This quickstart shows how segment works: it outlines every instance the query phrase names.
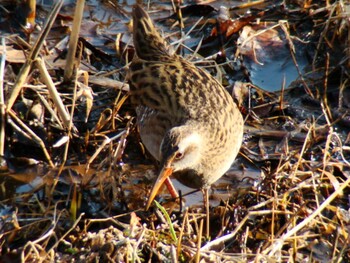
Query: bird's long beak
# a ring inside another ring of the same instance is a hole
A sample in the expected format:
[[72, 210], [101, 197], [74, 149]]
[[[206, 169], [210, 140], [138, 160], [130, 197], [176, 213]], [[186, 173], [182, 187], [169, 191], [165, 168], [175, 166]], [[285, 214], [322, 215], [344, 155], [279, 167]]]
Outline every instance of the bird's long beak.
[[146, 210], [147, 211], [151, 205], [160, 188], [163, 184], [170, 176], [173, 172], [173, 168], [168, 167], [167, 168], [165, 164], [162, 169], [153, 187], [147, 203]]

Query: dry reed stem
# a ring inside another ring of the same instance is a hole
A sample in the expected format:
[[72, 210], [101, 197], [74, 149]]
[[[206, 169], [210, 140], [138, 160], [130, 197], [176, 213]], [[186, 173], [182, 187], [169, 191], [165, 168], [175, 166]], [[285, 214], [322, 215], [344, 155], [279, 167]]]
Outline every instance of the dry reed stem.
[[[182, 46], [188, 50], [192, 50], [184, 44], [184, 43], [188, 37], [189, 39], [190, 34], [203, 19], [203, 17], [200, 17], [188, 31], [185, 35], [184, 35], [178, 40], [171, 43], [171, 45], [177, 45], [174, 49], [175, 53], [176, 52], [179, 50], [180, 46]], [[195, 51], [196, 52], [192, 52], [188, 59], [191, 60], [196, 56], [197, 52]], [[199, 44], [196, 49], [198, 51], [201, 46], [200, 44]]]
[[66, 163], [68, 157], [68, 153], [70, 144], [70, 142], [69, 138], [72, 138], [72, 129], [74, 132], [78, 132], [77, 131], [74, 126], [73, 122], [73, 118], [75, 110], [75, 106], [77, 98], [77, 88], [78, 84], [77, 77], [78, 79], [78, 74], [75, 74], [74, 88], [73, 91], [72, 104], [67, 131], [67, 141], [65, 142], [65, 146], [62, 161], [59, 169], [58, 176], [59, 176], [63, 170]]
[[64, 128], [64, 127], [61, 122], [58, 116], [54, 110], [50, 105], [49, 103], [44, 96], [43, 96], [38, 92], [36, 92], [36, 94], [45, 107], [49, 112], [57, 125], [59, 126], [59, 128], [63, 130]]
[[63, 3], [63, 0], [58, 0], [54, 5], [51, 12], [48, 17], [46, 21], [42, 31], [34, 45], [26, 61], [23, 65], [16, 79], [11, 95], [8, 100], [6, 105], [7, 109], [5, 110], [10, 111], [22, 88], [26, 80], [32, 65], [32, 64], [37, 57], [51, 28], [60, 9]]
[[5, 115], [6, 111], [5, 108], [4, 87], [4, 77], [5, 69], [6, 55], [6, 51], [5, 38], [1, 36], [1, 44], [3, 48], [3, 53], [1, 54], [0, 67], [0, 125], [0, 156], [4, 156], [5, 138]]
[[127, 83], [116, 80], [111, 79], [103, 76], [93, 75], [95, 76], [89, 76], [89, 84], [93, 84], [105, 87], [106, 88], [120, 89], [121, 90], [127, 92], [129, 92], [130, 89], [128, 84]]
[[183, 217], [183, 221], [180, 231], [179, 236], [178, 234], [178, 239], [176, 252], [177, 258], [181, 253], [182, 245], [181, 240], [182, 242], [182, 238], [185, 232], [184, 233], [185, 227], [186, 226], [188, 222], [188, 218], [189, 214], [188, 208], [186, 208], [185, 211], [185, 213]]
[[[314, 95], [311, 90], [309, 86], [305, 80], [301, 69], [300, 68], [297, 62], [296, 56], [295, 47], [288, 30], [289, 27], [288, 22], [284, 22], [284, 23], [280, 21], [279, 23], [280, 27], [283, 31], [287, 39], [291, 57], [296, 68], [298, 73], [299, 78], [301, 81], [307, 94], [314, 98]], [[287, 29], [286, 25], [287, 23], [288, 27]]]
[[41, 138], [36, 135], [22, 120], [17, 117], [16, 113], [15, 113], [11, 110], [9, 111], [8, 112], [9, 116], [10, 116], [19, 124], [21, 128], [25, 130], [25, 133], [24, 131], [20, 131], [20, 132], [25, 134], [28, 133], [30, 138], [34, 140], [41, 148], [44, 153], [45, 157], [46, 157], [48, 162], [51, 167], [54, 167], [54, 165], [44, 143], [41, 139]]
[[36, 64], [41, 74], [41, 77], [46, 85], [48, 89], [50, 96], [54, 103], [57, 108], [59, 116], [60, 116], [66, 129], [69, 129], [71, 121], [71, 118], [65, 107], [59, 94], [52, 79], [47, 70], [45, 63], [43, 59], [37, 58], [36, 60]]
[[75, 65], [76, 67], [75, 59], [78, 41], [81, 24], [84, 10], [85, 2], [85, 0], [78, 0], [76, 4], [76, 7], [74, 15], [73, 25], [69, 43], [68, 48], [68, 52], [66, 61], [66, 65], [64, 73], [64, 78], [65, 82], [66, 82], [70, 81], [73, 75], [74, 67]]
[[125, 130], [110, 138], [104, 135], [99, 135], [105, 137], [104, 141], [102, 143], [99, 147], [90, 158], [87, 163], [85, 168], [86, 172], [88, 171], [91, 164], [102, 150], [103, 150], [105, 146], [109, 144], [115, 140], [123, 136], [126, 132], [126, 130]]
[[116, 167], [117, 165], [117, 161], [118, 163], [121, 159], [125, 149], [127, 141], [127, 138], [129, 135], [133, 124], [131, 119], [127, 124], [127, 125], [124, 131], [125, 131], [123, 135], [121, 136], [117, 146], [114, 152], [113, 157], [112, 166], [111, 164], [110, 169], [112, 169], [112, 167]]
[[204, 223], [203, 219], [200, 220], [199, 231], [197, 233], [197, 244], [195, 258], [195, 262], [198, 263], [199, 263], [200, 259], [201, 251], [201, 243], [203, 228]]
[[[327, 43], [326, 36], [326, 35], [329, 29], [333, 22], [333, 21], [331, 18], [334, 12], [335, 12], [339, 2], [337, 1], [331, 5], [329, 12], [329, 14], [328, 19], [325, 19], [325, 25], [323, 31], [321, 32], [317, 46], [315, 50], [316, 50], [315, 55], [314, 54], [312, 65], [315, 66], [316, 66], [316, 62], [319, 56], [319, 53], [321, 49], [321, 45], [325, 44], [326, 41]], [[324, 41], [324, 42], [322, 41], [323, 39]]]

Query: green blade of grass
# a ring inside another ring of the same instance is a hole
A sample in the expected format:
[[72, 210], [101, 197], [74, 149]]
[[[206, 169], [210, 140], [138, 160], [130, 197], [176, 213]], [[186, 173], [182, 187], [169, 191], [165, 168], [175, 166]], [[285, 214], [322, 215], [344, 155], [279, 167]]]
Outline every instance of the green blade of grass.
[[170, 230], [170, 232], [171, 236], [175, 243], [179, 242], [178, 241], [173, 225], [172, 221], [171, 220], [169, 215], [163, 206], [161, 206], [158, 202], [154, 200], [155, 204], [156, 204], [157, 208], [159, 208], [165, 217], [168, 223]]

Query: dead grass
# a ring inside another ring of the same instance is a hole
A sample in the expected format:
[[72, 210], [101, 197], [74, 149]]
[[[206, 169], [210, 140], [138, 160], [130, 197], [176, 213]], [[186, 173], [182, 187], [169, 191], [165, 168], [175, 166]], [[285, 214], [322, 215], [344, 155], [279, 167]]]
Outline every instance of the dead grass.
[[[350, 215], [349, 210], [349, 127], [350, 123], [349, 60], [349, 4], [341, 1], [331, 3], [299, 1], [287, 4], [258, 6], [250, 17], [223, 21], [212, 19], [197, 20], [190, 26], [179, 13], [180, 23], [194, 31], [213, 26], [226, 31], [207, 36], [198, 42], [204, 46], [219, 37], [222, 45], [210, 59], [198, 55], [206, 48], [200, 46], [193, 50], [180, 40], [177, 46], [193, 52], [189, 57], [216, 75], [223, 83], [232, 81], [235, 62], [241, 61], [241, 76], [249, 77], [249, 68], [245, 68], [243, 49], [233, 50], [228, 44], [239, 37], [241, 30], [233, 30], [233, 26], [253, 25], [255, 32], [250, 39], [267, 32], [278, 34], [287, 46], [299, 73], [298, 80], [276, 92], [267, 92], [248, 81], [240, 86], [237, 81], [233, 93], [238, 102], [246, 122], [244, 142], [237, 162], [244, 181], [250, 181], [250, 187], [238, 190], [233, 182], [231, 197], [211, 209], [211, 238], [207, 241], [203, 235], [205, 215], [201, 207], [187, 207], [180, 212], [177, 205], [163, 203], [146, 212], [144, 208], [153, 179], [153, 162], [147, 158], [134, 125], [134, 112], [128, 100], [128, 87], [124, 80], [133, 47], [119, 38], [117, 61], [119, 68], [101, 74], [96, 67], [107, 68], [115, 67], [115, 63], [107, 63], [107, 58], [96, 50], [78, 45], [77, 52], [79, 58], [69, 62], [78, 65], [78, 69], [69, 82], [63, 82], [63, 69], [52, 62], [58, 50], [48, 38], [62, 36], [50, 30], [60, 9], [59, 1], [39, 36], [35, 30], [33, 40], [28, 42], [16, 35], [4, 35], [2, 39], [0, 73], [1, 146], [0, 251], [2, 262], [246, 262], [346, 262], [350, 261], [349, 238]], [[303, 42], [311, 59], [308, 67], [302, 71], [296, 57], [296, 42]], [[257, 19], [273, 23], [267, 30], [256, 29]], [[259, 64], [259, 50], [255, 49], [253, 44], [252, 60]], [[261, 178], [253, 178], [249, 169], [260, 170]], [[17, 55], [4, 55], [15, 46]], [[20, 55], [26, 54], [21, 62], [16, 61]], [[165, 18], [166, 23], [175, 21]]]

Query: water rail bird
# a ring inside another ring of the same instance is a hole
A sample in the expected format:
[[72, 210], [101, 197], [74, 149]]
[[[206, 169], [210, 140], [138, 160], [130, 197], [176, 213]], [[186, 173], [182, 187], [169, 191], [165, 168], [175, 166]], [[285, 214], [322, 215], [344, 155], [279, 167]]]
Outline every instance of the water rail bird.
[[147, 210], [164, 182], [170, 180], [168, 176], [173, 175], [179, 182], [191, 188], [202, 189], [207, 213], [207, 230], [209, 209], [208, 198], [208, 188], [228, 170], [238, 154], [242, 142], [244, 121], [241, 114], [232, 97], [218, 81], [206, 71], [200, 68], [178, 55], [170, 53], [168, 44], [162, 37], [149, 16], [139, 5], [135, 5], [132, 12], [133, 22], [133, 40], [136, 54], [130, 66], [128, 78], [132, 103], [136, 104], [137, 122], [142, 142], [153, 157], [159, 161], [161, 170], [148, 199]]

